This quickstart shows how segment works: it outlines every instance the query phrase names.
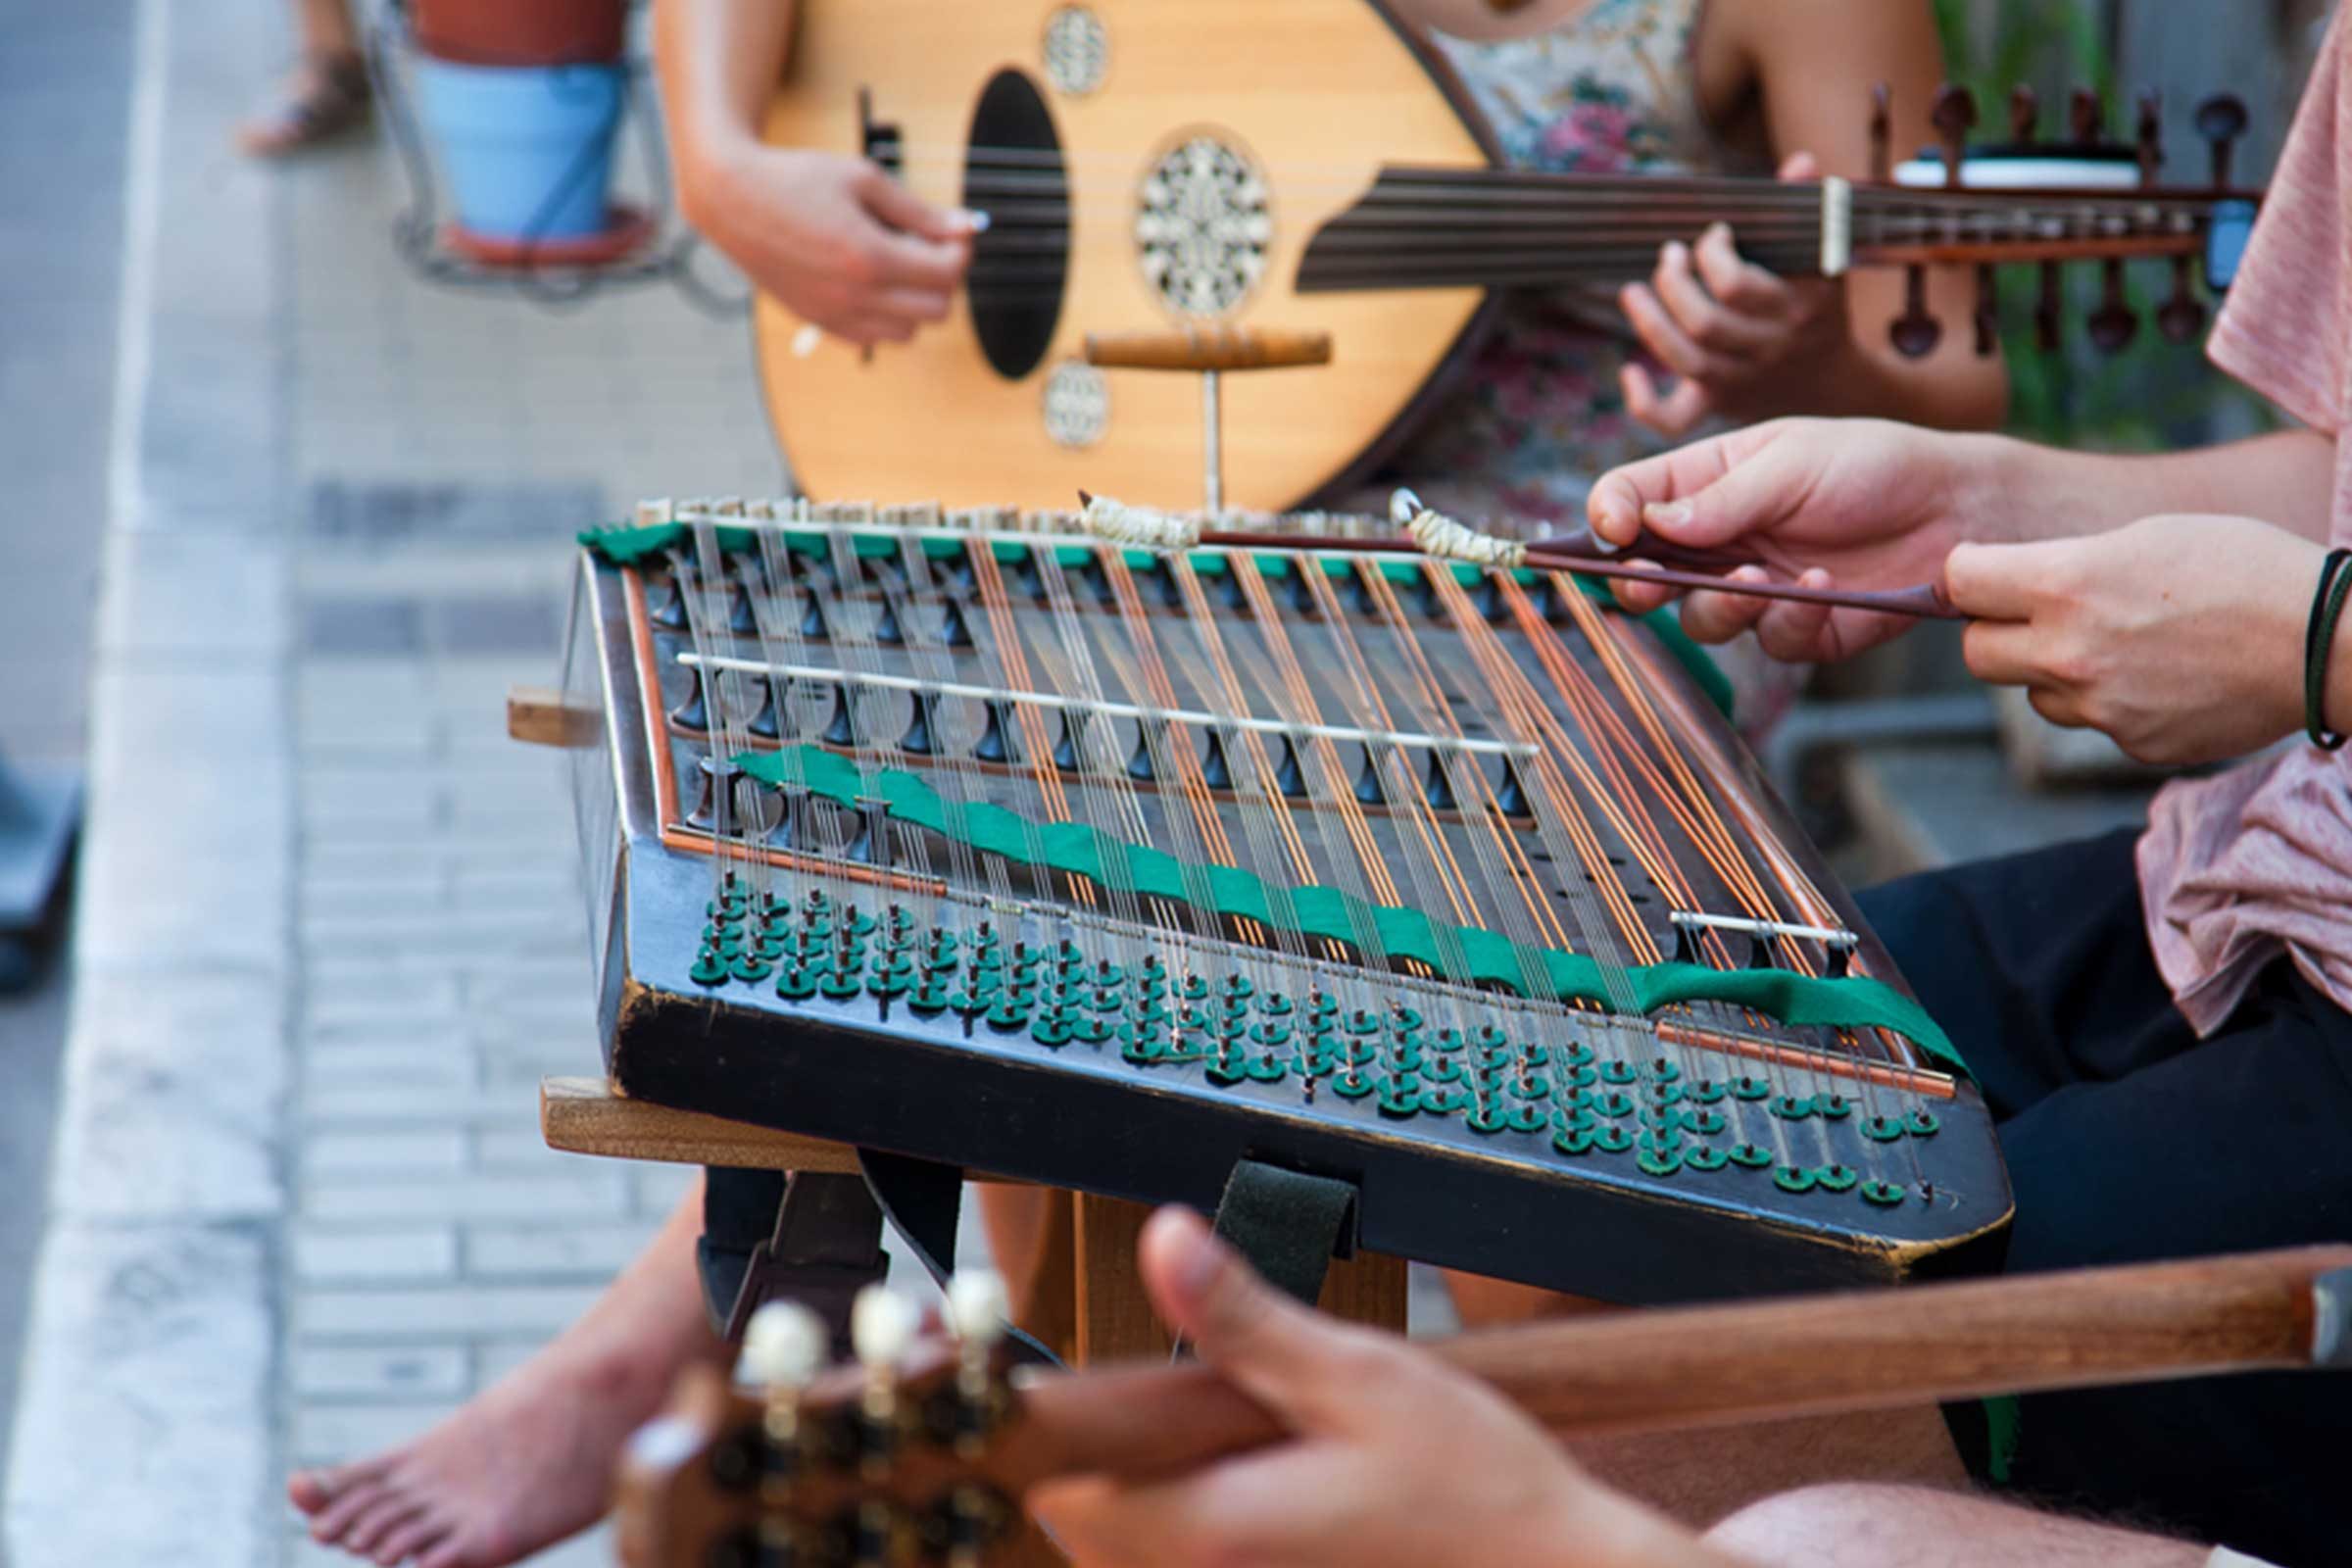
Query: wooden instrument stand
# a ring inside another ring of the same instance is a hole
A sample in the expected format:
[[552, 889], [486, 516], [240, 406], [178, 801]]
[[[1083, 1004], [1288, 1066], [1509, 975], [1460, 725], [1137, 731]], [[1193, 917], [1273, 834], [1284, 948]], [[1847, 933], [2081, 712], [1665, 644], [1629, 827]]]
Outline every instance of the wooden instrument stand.
[[[1054, 1191], [1043, 1260], [1025, 1327], [1072, 1367], [1169, 1354], [1172, 1343], [1149, 1306], [1135, 1262], [1135, 1244], [1150, 1210], [1142, 1204], [1092, 1194]], [[548, 1077], [541, 1083], [541, 1128], [550, 1149], [609, 1157], [755, 1169], [856, 1173], [857, 1152], [845, 1145], [625, 1099], [601, 1078]], [[1318, 1304], [1336, 1316], [1402, 1332], [1405, 1326], [1406, 1273], [1402, 1258], [1361, 1251], [1351, 1260], [1331, 1263]]]

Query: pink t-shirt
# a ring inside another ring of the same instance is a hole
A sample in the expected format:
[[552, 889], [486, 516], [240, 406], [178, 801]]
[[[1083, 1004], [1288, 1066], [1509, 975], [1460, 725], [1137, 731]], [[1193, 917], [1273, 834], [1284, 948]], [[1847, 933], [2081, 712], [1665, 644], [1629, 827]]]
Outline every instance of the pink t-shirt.
[[[2207, 779], [2174, 782], [2158, 795], [2136, 854], [2153, 955], [2182, 1012], [2202, 1036], [2216, 1030], [2235, 1007], [2258, 972], [2282, 954], [2338, 1005], [2352, 1012], [2352, 749], [2331, 755], [2303, 744]], [[2333, 20], [2239, 273], [2208, 345], [2214, 363], [2336, 442], [2331, 533], [2334, 545], [2352, 545], [2352, 442], [2345, 429], [2352, 405], [2352, 73], [2345, 72], [2345, 19]]]

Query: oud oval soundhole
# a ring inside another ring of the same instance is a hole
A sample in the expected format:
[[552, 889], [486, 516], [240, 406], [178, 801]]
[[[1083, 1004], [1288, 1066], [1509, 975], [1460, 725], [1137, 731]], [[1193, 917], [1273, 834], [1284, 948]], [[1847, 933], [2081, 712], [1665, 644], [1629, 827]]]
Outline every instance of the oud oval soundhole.
[[1056, 326], [1067, 276], [1070, 218], [1067, 169], [1044, 95], [1023, 72], [1006, 68], [990, 79], [979, 97], [968, 135], [962, 198], [966, 208], [990, 214], [990, 226], [975, 238], [967, 293], [975, 332], [990, 367], [1006, 379], [1024, 378], [1044, 360]]

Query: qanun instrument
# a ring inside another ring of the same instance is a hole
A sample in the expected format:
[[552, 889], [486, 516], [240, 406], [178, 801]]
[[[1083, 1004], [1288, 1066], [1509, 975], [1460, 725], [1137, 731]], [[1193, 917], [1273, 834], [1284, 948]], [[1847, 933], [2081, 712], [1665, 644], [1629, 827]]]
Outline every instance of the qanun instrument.
[[1322, 516], [1268, 520], [1258, 548], [1148, 549], [1096, 538], [1085, 514], [796, 504], [650, 505], [633, 524], [585, 535], [565, 680], [571, 706], [602, 716], [604, 745], [575, 753], [610, 1076], [626, 1095], [978, 1172], [1208, 1209], [1245, 1160], [1351, 1185], [1351, 1239], [1374, 1250], [1619, 1301], [1654, 1301], [1905, 1278], [1977, 1266], [2001, 1236], [2010, 1200], [1987, 1112], [1953, 1051], [1732, 734], [1722, 679], [1667, 619], [1631, 619], [1589, 578], [1395, 554], [1386, 520]]
[[[1729, 221], [1746, 256], [1784, 275], [1835, 275], [1866, 266], [1905, 270], [1908, 303], [1886, 331], [1904, 354], [1930, 353], [1946, 332], [1927, 304], [1927, 266], [1976, 269], [1978, 301], [1965, 329], [1989, 353], [2002, 324], [1996, 267], [2036, 267], [2028, 308], [2044, 346], [2061, 338], [2064, 264], [2094, 264], [2103, 277], [2085, 327], [2109, 353], [2132, 341], [2138, 325], [2125, 268], [2137, 261], [2156, 272], [2158, 326], [2177, 342], [2197, 337], [2207, 315], [2193, 273], [2223, 287], [2253, 217], [2253, 197], [2230, 186], [2230, 157], [2247, 115], [2226, 96], [2200, 106], [2193, 123], [2214, 151], [2206, 182], [2164, 186], [2160, 106], [2143, 98], [2131, 142], [2110, 140], [2100, 100], [2078, 92], [2060, 136], [2041, 140], [2032, 93], [2011, 100], [2005, 144], [1970, 146], [1979, 109], [1964, 91], [1946, 88], [1931, 108], [1940, 146], [1909, 163], [1890, 155], [1887, 103], [1856, 107], [1872, 116], [1877, 166], [1867, 181], [1555, 174], [1507, 170], [1485, 122], [1441, 56], [1377, 0], [1092, 0], [1035, 8], [934, 0], [800, 0], [791, 52], [765, 130], [776, 143], [872, 159], [929, 201], [989, 216], [950, 319], [906, 345], [865, 350], [820, 337], [766, 298], [757, 310], [758, 353], [771, 418], [798, 483], [816, 497], [923, 493], [956, 505], [1061, 505], [1080, 484], [1154, 506], [1194, 500], [1193, 388], [1165, 377], [1109, 372], [1085, 352], [1088, 336], [1192, 326], [1329, 334], [1331, 361], [1230, 388], [1229, 504], [1270, 511], [1342, 489], [1373, 470], [1468, 364], [1499, 291], [1645, 278], [1663, 244]], [[909, 448], [910, 427], [938, 438]]]
[[[618, 1485], [618, 1542], [627, 1568], [851, 1568], [851, 1564], [1044, 1565], [1062, 1560], [1037, 1531], [1021, 1528], [1023, 1498], [1038, 1484], [1060, 1477], [1098, 1474], [1136, 1484], [1184, 1475], [1285, 1436], [1267, 1411], [1203, 1365], [1139, 1365], [1013, 1384], [1003, 1348], [1004, 1293], [993, 1276], [958, 1274], [949, 1287], [946, 1342], [916, 1340], [917, 1308], [878, 1288], [858, 1299], [856, 1369], [825, 1370], [829, 1331], [799, 1303], [773, 1302], [751, 1320], [735, 1392], [709, 1366], [688, 1372], [669, 1410], [629, 1446]], [[1553, 1433], [1576, 1438], [1854, 1412], [1974, 1397], [2264, 1370], [2337, 1371], [2352, 1367], [2352, 1247], [2338, 1246], [1922, 1287], [1890, 1304], [1869, 1293], [1624, 1314], [1484, 1331], [1428, 1344], [1429, 1353], [1495, 1388]]]

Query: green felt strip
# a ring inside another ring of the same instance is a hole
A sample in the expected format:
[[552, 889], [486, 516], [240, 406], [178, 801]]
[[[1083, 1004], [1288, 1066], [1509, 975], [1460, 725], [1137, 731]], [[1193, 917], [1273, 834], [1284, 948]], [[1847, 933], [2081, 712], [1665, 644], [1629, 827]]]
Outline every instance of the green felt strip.
[[[1391, 956], [1417, 959], [1438, 971], [1506, 987], [1518, 995], [1547, 984], [1553, 1000], [1582, 1000], [1613, 1006], [1605, 971], [1590, 956], [1523, 945], [1479, 927], [1443, 927], [1418, 908], [1371, 905], [1343, 891], [1317, 885], [1276, 886], [1240, 867], [1189, 863], [1158, 850], [1123, 843], [1083, 822], [1038, 822], [993, 803], [950, 804], [914, 773], [886, 769], [866, 773], [837, 754], [808, 745], [739, 755], [734, 761], [747, 773], [772, 786], [795, 784], [846, 808], [878, 795], [891, 816], [1015, 861], [1090, 878], [1105, 888], [1194, 903], [1195, 889], [1206, 887], [1217, 913], [1352, 944], [1368, 926]], [[1740, 1005], [1794, 1026], [1892, 1029], [1957, 1068], [1960, 1059], [1939, 1029], [1914, 1001], [1872, 979], [1808, 977], [1774, 969], [1724, 970], [1669, 961], [1624, 971], [1642, 1013], [1676, 1003], [1714, 1002]]]

